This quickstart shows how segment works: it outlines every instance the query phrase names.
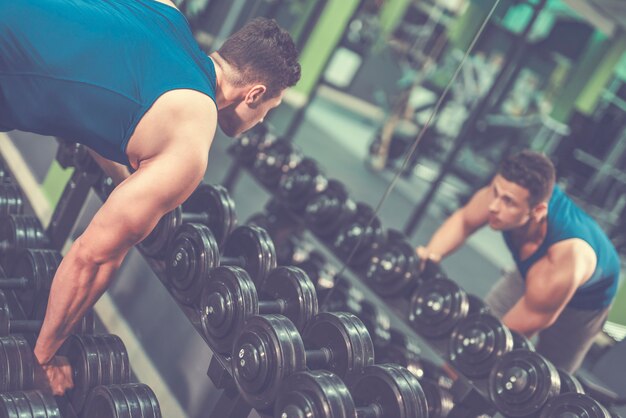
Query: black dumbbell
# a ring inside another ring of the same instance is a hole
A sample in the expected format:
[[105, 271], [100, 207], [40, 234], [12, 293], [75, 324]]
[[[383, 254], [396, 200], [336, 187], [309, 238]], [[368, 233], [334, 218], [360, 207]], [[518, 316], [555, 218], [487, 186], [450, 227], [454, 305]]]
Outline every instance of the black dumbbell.
[[121, 339], [113, 334], [101, 334], [97, 335], [71, 335], [59, 350], [59, 355], [67, 357], [72, 370], [74, 385], [66, 394], [74, 410], [80, 413], [91, 390], [100, 385], [121, 384], [129, 383], [131, 373], [127, 351]]
[[12, 336], [0, 337], [0, 393], [34, 389], [35, 361], [33, 353], [26, 339], [23, 336], [16, 335]]
[[258, 294], [254, 284], [245, 270], [238, 267], [224, 266], [211, 270], [207, 283], [202, 290], [200, 302], [201, 321], [204, 334], [213, 349], [220, 353], [230, 353], [234, 341], [249, 318], [259, 314], [281, 314], [290, 319], [299, 331], [318, 313], [318, 303], [314, 285], [301, 269], [282, 266], [274, 269], [264, 281], [257, 286]]
[[98, 418], [161, 418], [161, 412], [159, 403], [157, 397], [148, 385], [136, 383], [99, 386], [92, 390], [85, 404], [83, 417]]
[[548, 400], [559, 394], [560, 388], [560, 381], [557, 369], [547, 360], [537, 353], [521, 349], [517, 349], [504, 354], [496, 363], [490, 374], [488, 385], [490, 399], [497, 410], [507, 417], [530, 417], [538, 413], [544, 406]]
[[324, 298], [324, 300], [319, 299], [324, 305], [319, 307], [321, 311], [341, 311], [353, 313], [354, 312], [360, 312], [362, 303], [365, 298], [363, 292], [352, 284], [348, 278], [344, 277], [336, 277], [333, 288], [330, 290]]
[[514, 349], [523, 349], [531, 351], [535, 351], [535, 348], [533, 343], [525, 336], [516, 331], [512, 330], [508, 330], [512, 333], [514, 344]]
[[328, 184], [326, 189], [311, 199], [308, 203], [305, 210], [304, 217], [306, 225], [320, 238], [325, 239], [332, 240], [338, 232], [340, 227], [353, 218], [356, 212], [356, 204], [349, 196], [344, 184], [336, 180], [329, 180]]
[[557, 371], [559, 375], [560, 383], [560, 394], [571, 393], [575, 393], [584, 394], [585, 392], [583, 387], [580, 381], [573, 375], [557, 367]]
[[365, 325], [372, 339], [376, 352], [377, 353], [386, 350], [391, 341], [391, 337], [390, 333], [391, 329], [391, 322], [389, 317], [385, 314], [374, 304], [365, 298], [360, 305], [360, 310], [357, 312], [350, 312], [357, 316]]
[[477, 314], [489, 314], [491, 311], [489, 307], [486, 304], [483, 299], [474, 294], [467, 293], [469, 304], [469, 308], [468, 315]]
[[16, 251], [28, 248], [45, 248], [49, 246], [49, 241], [37, 218], [29, 215], [10, 215], [0, 218], [0, 252], [10, 256], [15, 254]]
[[407, 241], [405, 236], [398, 231], [388, 229], [385, 241], [378, 246], [376, 250], [372, 253], [365, 271], [365, 277], [369, 286], [377, 293], [383, 296], [395, 296], [409, 290], [416, 285], [420, 277], [419, 264], [419, 260], [412, 245]]
[[254, 163], [259, 152], [272, 144], [277, 138], [271, 131], [270, 127], [266, 124], [257, 124], [256, 126], [249, 130], [243, 135], [229, 148], [229, 152], [235, 156], [241, 165], [252, 166]]
[[384, 350], [377, 351], [376, 356], [377, 362], [384, 363], [391, 363], [398, 364], [406, 368], [419, 379], [424, 378], [424, 371], [422, 365], [422, 360], [420, 355], [421, 351], [418, 346], [411, 341], [405, 333], [395, 328], [391, 328], [389, 333], [390, 337], [389, 343]]
[[495, 364], [500, 357], [513, 349], [513, 338], [508, 328], [496, 317], [487, 313], [477, 313], [468, 316], [459, 322], [452, 332], [449, 343], [448, 356], [451, 362], [462, 374], [471, 379], [483, 378], [487, 377]]
[[453, 396], [449, 390], [439, 385], [435, 381], [428, 379], [420, 379], [420, 383], [424, 392], [427, 401], [428, 409], [428, 418], [447, 418], [454, 406], [454, 401]]
[[382, 243], [384, 239], [383, 229], [380, 221], [370, 206], [364, 203], [357, 203], [356, 212], [351, 219], [341, 226], [333, 242], [333, 247], [338, 257], [342, 260], [348, 262], [349, 265], [359, 270], [366, 268], [373, 254]]
[[59, 140], [59, 145], [57, 149], [56, 159], [60, 166], [64, 168], [74, 167], [77, 171], [86, 171], [96, 167], [96, 163], [90, 156], [86, 147], [80, 144], [64, 140]]
[[296, 214], [300, 215], [304, 214], [305, 209], [308, 203], [318, 194], [324, 191], [328, 185], [328, 179], [320, 169], [315, 161], [309, 158], [304, 158], [295, 168], [281, 178], [278, 185], [277, 193], [281, 200], [286, 206]]
[[12, 182], [13, 181], [9, 172], [6, 167], [4, 163], [0, 162], [0, 181]]
[[110, 177], [103, 174], [95, 187], [97, 193], [104, 202], [115, 188], [114, 180]]
[[[7, 336], [11, 334], [32, 333], [38, 334], [42, 324], [43, 320], [21, 320], [11, 319], [11, 317], [8, 302], [5, 293], [0, 290], [0, 336]], [[95, 319], [92, 311], [89, 311], [81, 320], [77, 325], [74, 330], [75, 333], [83, 334], [84, 333], [93, 333], [95, 326]]]
[[59, 252], [52, 250], [31, 249], [20, 251], [15, 259], [11, 263], [7, 272], [0, 268], [0, 289], [13, 289], [26, 317], [30, 319], [42, 319], [45, 313], [50, 287], [62, 257]]
[[4, 393], [0, 393], [0, 417], [7, 418], [61, 418], [59, 409], [55, 400], [51, 393], [37, 390], [30, 390], [28, 391], [21, 391]]
[[252, 407], [263, 410], [269, 407], [274, 401], [278, 393], [282, 380], [293, 373], [307, 369], [324, 369], [332, 372], [349, 382], [364, 371], [365, 367], [374, 363], [374, 351], [372, 342], [366, 328], [358, 318], [351, 314], [322, 312], [307, 324], [302, 336], [290, 320], [280, 315], [253, 316], [248, 321], [233, 345], [232, 358], [233, 375], [242, 396]]
[[224, 187], [217, 185], [201, 184], [184, 203], [173, 211], [163, 216], [151, 233], [144, 239], [140, 245], [145, 254], [151, 257], [163, 257], [167, 248], [178, 228], [184, 223], [196, 223], [205, 225], [210, 229], [218, 244], [221, 247], [237, 222], [234, 202]]
[[304, 270], [315, 285], [319, 300], [323, 301], [335, 285], [337, 272], [336, 268], [328, 262], [325, 256], [320, 252], [316, 250], [313, 250], [304, 257], [300, 257], [296, 256], [297, 252], [294, 255], [293, 265]]
[[349, 389], [337, 375], [326, 371], [300, 372], [291, 375], [284, 381], [274, 408], [274, 418], [297, 418], [304, 417], [327, 418], [350, 418], [354, 417], [373, 418], [428, 418], [428, 408], [426, 398], [419, 382], [405, 369], [397, 365], [389, 364], [377, 364], [365, 368], [363, 373]]
[[23, 204], [22, 195], [17, 185], [12, 182], [4, 181], [0, 181], [0, 216], [4, 217], [13, 214], [23, 214]]
[[275, 140], [272, 144], [258, 152], [252, 169], [259, 181], [272, 189], [277, 187], [281, 178], [299, 165], [303, 158], [302, 153], [296, 148], [290, 140], [280, 138]]
[[541, 411], [540, 418], [612, 418], [611, 413], [601, 404], [590, 396], [578, 393], [561, 394], [549, 400]]
[[182, 225], [177, 231], [167, 253], [167, 271], [170, 288], [177, 299], [183, 303], [193, 305], [198, 299], [201, 290], [210, 270], [221, 265], [228, 265], [242, 267], [250, 276], [255, 283], [261, 283], [276, 266], [276, 256], [273, 243], [267, 232], [261, 228], [254, 226], [246, 225], [238, 227], [230, 234], [223, 248], [222, 256], [219, 252], [219, 248], [211, 231], [204, 225], [191, 223]]
[[411, 305], [408, 319], [413, 328], [421, 335], [428, 338], [440, 338], [449, 335], [457, 324], [469, 314], [469, 301], [466, 292], [450, 279], [440, 278], [425, 282], [416, 289], [411, 298]]

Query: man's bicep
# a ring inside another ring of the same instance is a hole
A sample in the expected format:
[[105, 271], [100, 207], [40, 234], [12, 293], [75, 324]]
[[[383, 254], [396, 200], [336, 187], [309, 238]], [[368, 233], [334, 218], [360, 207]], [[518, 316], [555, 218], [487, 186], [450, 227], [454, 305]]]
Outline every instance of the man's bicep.
[[539, 312], [556, 314], [560, 312], [571, 299], [577, 288], [574, 278], [574, 271], [570, 263], [566, 263], [557, 265], [545, 255], [544, 257], [534, 264], [528, 272], [526, 280], [526, 289], [525, 296], [526, 302], [530, 308]]
[[166, 157], [158, 161], [154, 161], [141, 167], [115, 189], [97, 213], [81, 237], [81, 246], [88, 252], [88, 256], [98, 262], [102, 262], [118, 257], [149, 234], [162, 216], [179, 205], [191, 194], [203, 177], [206, 164], [202, 165], [202, 161], [178, 161], [174, 158]]

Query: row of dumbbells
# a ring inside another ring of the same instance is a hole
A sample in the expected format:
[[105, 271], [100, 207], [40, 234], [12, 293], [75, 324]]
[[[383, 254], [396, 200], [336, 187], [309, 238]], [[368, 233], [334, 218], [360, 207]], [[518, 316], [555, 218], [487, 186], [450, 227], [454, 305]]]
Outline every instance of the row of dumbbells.
[[[500, 380], [494, 368], [496, 364], [507, 369], [507, 359], [534, 356], [547, 361], [532, 350], [530, 342], [518, 334], [510, 332], [497, 318], [492, 316], [478, 298], [470, 296], [435, 268], [425, 271], [420, 269], [421, 262], [404, 236], [394, 231], [383, 232], [380, 222], [374, 215], [373, 210], [365, 204], [354, 205], [345, 189], [339, 182], [326, 179], [314, 161], [303, 159], [301, 154], [290, 142], [278, 138], [262, 126], [239, 140], [231, 149], [238, 161], [255, 173], [256, 178], [274, 192], [281, 203], [273, 206], [287, 208], [294, 218], [304, 220], [304, 224], [365, 279], [369, 286], [383, 297], [412, 293], [408, 321], [419, 334], [428, 339], [439, 339], [449, 337], [448, 358], [457, 369], [472, 380], [489, 378], [491, 399], [498, 410], [511, 416], [525, 416], [529, 409], [534, 413], [542, 409], [550, 397], [560, 393], [582, 394], [583, 389], [574, 377], [552, 368], [550, 372], [541, 374], [541, 385], [512, 375]], [[274, 216], [282, 221], [289, 215], [279, 210]], [[525, 372], [535, 376], [538, 372], [531, 366]], [[595, 407], [592, 398], [584, 397], [583, 404], [588, 401]], [[517, 410], [519, 400], [525, 406]], [[503, 359], [508, 352], [514, 353]]]
[[[417, 332], [427, 339], [434, 340], [449, 338], [447, 357], [458, 371], [473, 380], [489, 378], [491, 397], [497, 409], [510, 416], [526, 416], [543, 408], [549, 399], [558, 394], [584, 394], [584, 388], [575, 377], [564, 371], [556, 369], [537, 353], [527, 354], [524, 350], [534, 351], [532, 343], [519, 334], [506, 329], [502, 323], [490, 314], [488, 309], [480, 298], [465, 292], [454, 282], [448, 279], [439, 270], [438, 274], [422, 275], [421, 283], [411, 298], [409, 322]], [[355, 306], [354, 297], [355, 289], [351, 289], [348, 281], [339, 281], [339, 288], [335, 288], [330, 303], [335, 307], [337, 302], [346, 306]], [[511, 362], [528, 362], [523, 373], [538, 377], [539, 385], [520, 378], [514, 374], [498, 380], [498, 373], [507, 374]], [[582, 402], [587, 409], [598, 405], [588, 397], [568, 395], [557, 402], [567, 402], [568, 407], [578, 408]], [[380, 331], [382, 321], [378, 321], [375, 314], [365, 314], [360, 317], [370, 319], [365, 321], [373, 336], [384, 336], [385, 332]], [[397, 353], [399, 337], [390, 348], [382, 338], [378, 338], [382, 353]], [[505, 359], [500, 360], [503, 355], [515, 349], [523, 349]], [[412, 369], [409, 362], [403, 360], [396, 361]], [[532, 364], [541, 364], [540, 370], [535, 370]], [[320, 254], [316, 254], [316, 264], [320, 264]], [[370, 306], [364, 312], [376, 312]], [[500, 368], [493, 372], [498, 360]], [[318, 268], [319, 271], [329, 271], [329, 268]], [[402, 347], [401, 353], [408, 353]], [[512, 399], [507, 398], [513, 393]]]
[[[43, 248], [48, 246], [48, 240], [36, 217], [21, 214], [22, 208], [15, 214], [8, 214], [0, 219], [0, 231], [4, 231], [4, 241], [2, 266], [0, 271], [0, 318], [0, 409], [7, 417], [60, 417], [65, 405], [71, 405], [71, 413], [86, 417], [112, 417], [125, 416], [160, 417], [160, 409], [154, 393], [147, 385], [130, 383], [130, 370], [126, 348], [116, 335], [94, 335], [95, 321], [93, 311], [89, 311], [74, 329], [74, 333], [58, 352], [69, 359], [75, 387], [63, 398], [54, 398], [47, 391], [37, 390], [41, 385], [41, 370], [35, 360], [31, 348], [41, 327], [46, 310], [50, 286], [62, 258], [57, 251]], [[21, 206], [22, 196], [17, 185], [12, 184], [12, 190]]]
[[23, 336], [15, 335], [0, 338], [0, 411], [6, 412], [4, 416], [19, 418], [54, 417], [71, 414], [86, 418], [98, 417], [105, 418], [129, 417], [160, 418], [161, 414], [157, 399], [150, 387], [144, 384], [130, 383], [131, 371], [125, 346], [119, 337], [111, 334], [72, 334], [59, 350], [59, 355], [66, 357], [71, 368], [74, 386], [62, 397], [53, 397], [46, 391], [37, 389], [42, 372], [34, 357], [30, 344]]
[[[170, 236], [165, 240], [146, 240], [150, 243], [168, 241], [158, 252], [148, 251], [166, 259], [168, 285], [177, 301], [198, 309], [205, 338], [215, 351], [230, 356], [234, 378], [242, 394], [251, 406], [259, 410], [268, 410], [285, 390], [283, 384], [288, 376], [306, 374], [306, 370], [322, 370], [338, 382], [357, 382], [381, 373], [385, 374], [389, 395], [398, 387], [418, 393], [399, 401], [391, 397], [372, 409], [380, 416], [412, 416], [421, 407], [426, 411], [426, 399], [419, 383], [407, 369], [397, 365], [374, 365], [374, 345], [367, 329], [361, 320], [351, 313], [331, 312], [319, 313], [316, 288], [303, 270], [292, 266], [277, 266], [274, 244], [265, 230], [255, 225], [241, 225], [218, 239], [214, 224], [219, 226], [219, 231], [226, 231], [225, 225], [234, 225], [234, 205], [220, 186], [201, 185], [190, 199], [199, 203], [186, 213], [184, 203], [176, 216], [166, 215], [153, 232], [153, 236]], [[408, 411], [396, 415], [398, 408]], [[406, 378], [416, 383], [407, 386]], [[426, 416], [427, 412], [419, 412], [419, 416]], [[320, 412], [320, 417], [331, 416]], [[196, 198], [200, 192], [204, 199]], [[174, 223], [168, 219], [180, 219]]]

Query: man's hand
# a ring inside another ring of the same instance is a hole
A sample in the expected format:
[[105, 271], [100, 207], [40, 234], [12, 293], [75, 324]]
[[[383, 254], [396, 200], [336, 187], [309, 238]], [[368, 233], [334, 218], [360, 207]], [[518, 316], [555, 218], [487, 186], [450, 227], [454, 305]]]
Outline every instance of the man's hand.
[[54, 396], [60, 396], [64, 394], [66, 390], [73, 388], [74, 384], [72, 379], [73, 374], [70, 363], [66, 357], [56, 356], [48, 363], [44, 364], [39, 367], [35, 367], [35, 384], [37, 388], [42, 388], [51, 390]]
[[431, 263], [439, 264], [442, 258], [441, 255], [430, 252], [427, 248], [419, 245], [416, 249], [416, 253], [419, 258], [420, 264], [420, 272], [423, 272], [426, 268], [428, 262], [433, 262]]

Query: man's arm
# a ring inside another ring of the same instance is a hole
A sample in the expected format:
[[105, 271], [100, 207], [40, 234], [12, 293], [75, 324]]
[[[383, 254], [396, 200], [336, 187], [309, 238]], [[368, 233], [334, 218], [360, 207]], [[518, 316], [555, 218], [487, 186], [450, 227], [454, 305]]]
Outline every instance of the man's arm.
[[491, 187], [485, 187], [476, 192], [467, 204], [448, 218], [433, 235], [427, 246], [418, 248], [418, 255], [423, 259], [428, 258], [433, 261], [438, 262], [451, 253], [464, 243], [466, 239], [478, 229], [486, 224], [488, 220], [489, 210], [489, 204], [492, 198], [492, 192]]
[[[75, 325], [106, 289], [114, 273], [130, 248], [148, 235], [162, 216], [182, 203], [194, 190], [204, 175], [208, 153], [208, 141], [192, 141], [185, 138], [177, 143], [185, 144], [142, 163], [136, 172], [118, 186], [96, 214], [84, 233], [76, 240], [60, 264], [52, 284], [45, 319], [35, 347], [35, 357], [44, 366], [52, 360], [56, 352]], [[66, 387], [55, 388], [52, 381], [54, 393], [62, 392]]]
[[529, 337], [553, 324], [581, 284], [590, 277], [595, 269], [596, 261], [596, 255], [592, 248], [584, 241], [577, 239], [570, 239], [552, 245], [547, 254], [531, 267], [526, 277], [526, 291], [522, 297], [503, 318], [503, 323], [513, 330], [517, 331]]

